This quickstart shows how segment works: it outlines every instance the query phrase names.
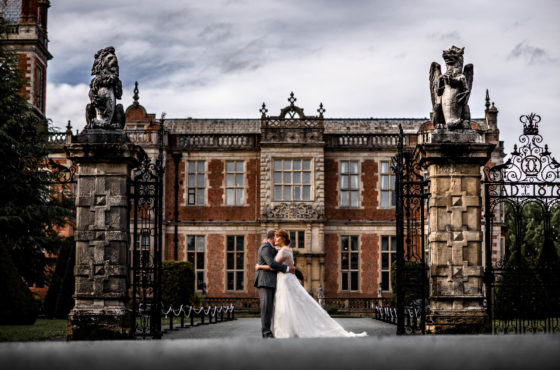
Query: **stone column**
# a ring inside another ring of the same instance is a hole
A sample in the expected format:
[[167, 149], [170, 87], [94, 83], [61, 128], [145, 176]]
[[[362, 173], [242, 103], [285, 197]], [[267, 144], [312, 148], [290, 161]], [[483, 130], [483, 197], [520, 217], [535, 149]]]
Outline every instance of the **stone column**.
[[430, 312], [426, 320], [426, 332], [434, 334], [447, 333], [485, 333], [488, 323], [488, 318], [483, 306], [483, 271], [482, 260], [483, 234], [481, 228], [481, 166], [487, 162], [494, 145], [484, 143], [482, 137], [473, 130], [435, 130], [429, 135], [424, 135], [424, 142], [418, 145], [416, 153], [417, 159], [423, 167], [428, 169], [430, 181], [429, 219], [430, 267]]
[[86, 129], [66, 145], [67, 157], [79, 166], [76, 194], [76, 254], [74, 307], [69, 316], [67, 335], [70, 340], [122, 339], [132, 337], [130, 317], [127, 306], [129, 298], [127, 289], [128, 269], [128, 251], [130, 220], [130, 214], [127, 196], [131, 169], [137, 165], [141, 148], [131, 143], [127, 136], [122, 130]]

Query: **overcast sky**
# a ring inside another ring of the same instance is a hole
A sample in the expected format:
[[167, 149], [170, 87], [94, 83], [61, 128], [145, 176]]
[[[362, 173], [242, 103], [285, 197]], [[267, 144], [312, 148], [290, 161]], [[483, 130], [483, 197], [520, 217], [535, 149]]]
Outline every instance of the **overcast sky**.
[[292, 90], [308, 115], [315, 114], [320, 101], [325, 105], [327, 118], [415, 118], [428, 117], [431, 110], [428, 73], [432, 60], [444, 65], [440, 53], [452, 45], [465, 48], [464, 62], [474, 64], [474, 81], [470, 104], [473, 119], [483, 117], [486, 88], [499, 110], [499, 129], [509, 151], [522, 131], [517, 117], [534, 111], [542, 116], [541, 131], [556, 157], [560, 159], [560, 1], [552, 0], [457, 1], [291, 0], [207, 0], [203, 1], [153, 0], [98, 0], [94, 1], [52, 0], [49, 12], [49, 48], [54, 57], [48, 65], [47, 114], [62, 129], [70, 118], [75, 129], [84, 127], [84, 111], [87, 104], [91, 65], [96, 51], [111, 44], [116, 48], [124, 91], [122, 103], [126, 107], [131, 104], [134, 81], [139, 82], [141, 104], [151, 113], [167, 112], [168, 118], [259, 118], [259, 106], [266, 101], [270, 114], [277, 115]]

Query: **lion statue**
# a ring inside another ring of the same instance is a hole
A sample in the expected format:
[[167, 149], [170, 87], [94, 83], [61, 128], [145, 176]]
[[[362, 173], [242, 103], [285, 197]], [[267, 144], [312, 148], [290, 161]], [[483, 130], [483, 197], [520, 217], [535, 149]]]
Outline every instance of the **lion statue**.
[[433, 108], [432, 122], [435, 128], [439, 129], [447, 127], [449, 130], [464, 129], [470, 129], [470, 110], [468, 103], [472, 87], [473, 77], [473, 64], [468, 64], [463, 69], [463, 54], [464, 48], [460, 48], [453, 46], [448, 50], [443, 51], [442, 56], [446, 64], [447, 71], [442, 76], [441, 67], [438, 63], [433, 62], [430, 69], [430, 90]]
[[125, 116], [122, 104], [116, 104], [116, 100], [122, 98], [122, 84], [119, 78], [119, 67], [114, 47], [110, 46], [100, 50], [95, 54], [95, 58], [92, 69], [91, 75], [95, 76], [90, 83], [89, 97], [92, 102], [86, 106], [86, 128], [93, 129], [99, 128], [104, 129], [122, 129], [124, 126]]

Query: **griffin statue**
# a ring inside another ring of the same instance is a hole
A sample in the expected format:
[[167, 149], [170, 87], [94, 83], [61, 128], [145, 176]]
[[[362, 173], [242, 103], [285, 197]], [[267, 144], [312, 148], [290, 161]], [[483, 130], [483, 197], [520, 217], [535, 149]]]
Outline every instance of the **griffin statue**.
[[470, 129], [470, 111], [468, 103], [472, 87], [473, 75], [473, 64], [467, 64], [463, 69], [463, 54], [464, 48], [460, 48], [453, 46], [448, 50], [443, 51], [443, 56], [447, 69], [444, 75], [441, 72], [441, 67], [438, 63], [433, 62], [430, 69], [430, 90], [433, 108], [432, 121], [436, 129], [441, 129], [446, 127], [450, 130], [463, 129]]
[[122, 93], [122, 84], [119, 78], [119, 67], [114, 47], [110, 46], [100, 50], [95, 54], [95, 58], [91, 74], [96, 77], [91, 80], [89, 95], [91, 102], [86, 108], [86, 128], [91, 129], [101, 128], [102, 129], [115, 129], [124, 127], [125, 116], [122, 104], [116, 104], [116, 99], [121, 99]]

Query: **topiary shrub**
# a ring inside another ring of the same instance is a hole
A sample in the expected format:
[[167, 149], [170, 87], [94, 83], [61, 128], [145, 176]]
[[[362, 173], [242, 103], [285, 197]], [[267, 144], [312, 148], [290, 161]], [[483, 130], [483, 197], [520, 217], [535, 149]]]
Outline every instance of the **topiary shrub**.
[[194, 288], [195, 275], [192, 263], [188, 262], [172, 261], [164, 261], [163, 264], [162, 289], [162, 300], [165, 307], [173, 306], [174, 307], [191, 303], [195, 291]]
[[38, 312], [38, 306], [32, 294], [27, 285], [20, 276], [14, 264], [10, 255], [3, 245], [0, 242], [0, 325], [31, 325], [35, 322]]
[[[409, 305], [415, 302], [420, 302], [424, 298], [428, 298], [429, 285], [428, 272], [428, 267], [420, 261], [404, 261], [403, 275], [404, 285], [404, 291], [403, 293], [405, 306]], [[396, 260], [391, 267], [391, 281], [392, 287], [391, 304], [392, 308], [397, 306], [397, 289], [396, 266]]]
[[55, 313], [54, 314], [55, 318], [62, 319], [66, 319], [68, 315], [74, 306], [74, 300], [73, 296], [75, 288], [74, 268], [75, 266], [75, 252], [76, 250], [74, 241], [72, 237], [69, 247], [70, 251], [65, 264], [63, 273], [64, 273], [61, 284], [61, 288], [57, 297]]
[[[44, 304], [44, 311], [45, 317], [49, 318], [60, 317], [65, 318], [69, 312], [73, 305], [74, 281], [74, 276], [73, 271], [75, 263], [75, 243], [73, 238], [66, 238], [59, 248], [56, 260], [56, 266], [54, 272], [49, 278], [48, 289]], [[69, 309], [61, 306], [67, 306], [71, 300], [71, 305]]]

